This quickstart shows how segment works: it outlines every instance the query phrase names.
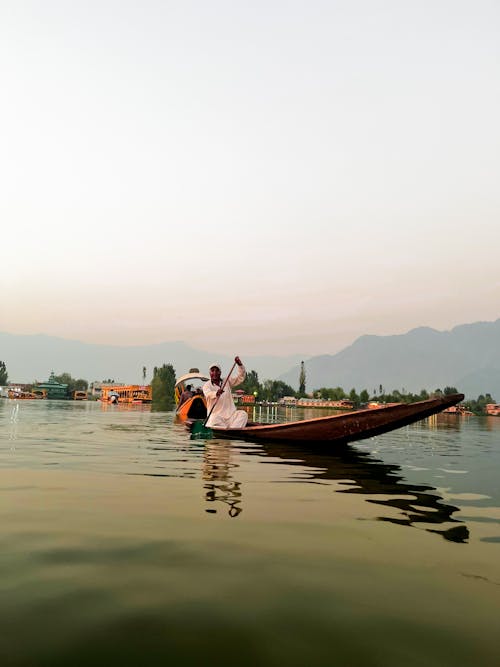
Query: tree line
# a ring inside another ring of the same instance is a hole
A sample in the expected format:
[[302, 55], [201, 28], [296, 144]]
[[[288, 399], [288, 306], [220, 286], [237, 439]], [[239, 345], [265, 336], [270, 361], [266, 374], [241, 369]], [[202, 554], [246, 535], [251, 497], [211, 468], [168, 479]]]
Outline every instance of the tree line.
[[[387, 391], [380, 385], [371, 392], [364, 388], [358, 393], [354, 387], [348, 393], [341, 387], [328, 388], [322, 387], [311, 392], [309, 397], [327, 400], [336, 400], [349, 399], [357, 408], [361, 407], [371, 401], [382, 403], [411, 403], [428, 399], [432, 396], [449, 395], [459, 393], [458, 388], [451, 386], [447, 386], [443, 389], [437, 388], [433, 391], [422, 389], [419, 393], [407, 392], [403, 389], [399, 390], [395, 389], [390, 392]], [[305, 392], [305, 376], [303, 366], [301, 366], [299, 391], [294, 390], [291, 386], [279, 380], [267, 380], [261, 384], [255, 371], [250, 371], [241, 387], [247, 394], [253, 394], [257, 400], [276, 402], [287, 395], [297, 398], [303, 398], [307, 396]], [[490, 393], [478, 395], [478, 398], [464, 401], [465, 408], [477, 415], [484, 415], [486, 404], [497, 403]]]
[[[336, 400], [349, 399], [356, 407], [360, 407], [371, 401], [376, 401], [382, 403], [410, 403], [422, 400], [426, 400], [432, 396], [447, 395], [458, 393], [457, 388], [448, 386], [442, 390], [438, 388], [431, 392], [424, 389], [417, 393], [395, 390], [387, 392], [382, 385], [370, 392], [365, 388], [358, 393], [353, 387], [348, 393], [341, 387], [328, 388], [323, 386], [306, 395], [306, 379], [304, 367], [302, 362], [299, 381], [300, 386], [298, 391], [294, 390], [290, 385], [280, 380], [267, 380], [260, 382], [258, 374], [255, 370], [248, 371], [244, 381], [239, 387], [247, 394], [254, 395], [257, 401], [272, 402], [277, 402], [286, 396], [298, 398], [312, 397], [327, 400]], [[160, 367], [154, 367], [152, 383], [152, 403], [154, 409], [163, 411], [170, 410], [174, 407], [174, 397], [176, 374], [173, 364], [164, 364]], [[485, 414], [486, 404], [497, 403], [490, 393], [480, 394], [476, 399], [465, 400], [463, 404], [466, 408], [477, 415]], [[89, 382], [81, 378], [75, 380], [70, 373], [65, 372], [54, 377], [57, 382], [68, 385], [68, 392], [78, 390], [87, 391]], [[0, 361], [0, 386], [5, 386], [9, 380], [5, 362]], [[145, 370], [143, 366], [143, 379], [145, 380]]]

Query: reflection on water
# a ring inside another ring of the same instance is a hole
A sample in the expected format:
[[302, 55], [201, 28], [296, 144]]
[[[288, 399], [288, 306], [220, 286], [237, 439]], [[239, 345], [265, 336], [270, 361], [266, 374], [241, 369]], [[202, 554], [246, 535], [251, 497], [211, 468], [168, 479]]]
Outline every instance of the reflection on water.
[[412, 484], [406, 482], [399, 465], [388, 465], [366, 453], [359, 452], [351, 446], [342, 447], [333, 454], [326, 454], [317, 449], [277, 444], [267, 444], [262, 447], [263, 454], [295, 465], [306, 466], [312, 471], [312, 480], [337, 480], [346, 488], [336, 490], [341, 493], [364, 494], [369, 503], [395, 508], [399, 511], [399, 517], [380, 515], [379, 520], [407, 526], [416, 526], [422, 524], [436, 525], [454, 523], [458, 525], [441, 529], [426, 527], [429, 532], [441, 534], [446, 540], [457, 542], [465, 542], [469, 536], [468, 528], [460, 521], [451, 516], [459, 509], [446, 503], [433, 486]]
[[[242, 511], [241, 503], [242, 499], [241, 483], [234, 480], [232, 476], [232, 470], [238, 466], [231, 462], [231, 445], [225, 442], [216, 444], [207, 442], [204, 449], [202, 473], [203, 480], [205, 480], [204, 488], [207, 502], [212, 503], [221, 502], [228, 507], [227, 513], [232, 518], [237, 517]], [[208, 513], [217, 513], [217, 508], [214, 506], [205, 510]]]
[[[477, 506], [476, 517], [492, 516], [500, 504], [496, 471], [499, 465], [500, 419], [495, 417], [466, 419], [451, 415], [438, 415], [407, 428], [345, 448], [325, 451], [320, 448], [278, 444], [251, 445], [234, 441], [207, 440], [192, 444], [184, 425], [176, 422], [173, 413], [151, 413], [150, 406], [120, 404], [116, 405], [54, 401], [19, 402], [1, 401], [0, 408], [4, 446], [0, 453], [0, 465], [4, 468], [59, 469], [183, 480], [200, 480], [205, 502], [204, 512], [230, 518], [246, 517], [243, 491], [249, 478], [266, 486], [266, 495], [280, 500], [283, 487], [272, 477], [266, 480], [266, 473], [279, 471], [279, 482], [330, 482], [334, 493], [357, 495], [379, 510], [378, 520], [396, 525], [417, 527], [450, 541], [463, 543], [469, 539], [470, 512], [466, 513], [468, 526], [456, 514], [473, 503]], [[252, 420], [285, 421], [318, 416], [318, 410], [256, 406], [249, 409]], [[291, 498], [286, 504], [290, 517], [300, 504], [299, 500]], [[333, 505], [331, 497], [322, 496], [322, 507]], [[360, 518], [373, 518], [373, 512], [366, 511]], [[248, 504], [251, 493], [244, 491]], [[260, 465], [264, 456], [267, 466]]]
[[[337, 450], [223, 440], [191, 441], [184, 426], [175, 422], [173, 413], [152, 413], [147, 406], [110, 406], [41, 401], [18, 403], [0, 401], [0, 526], [2, 577], [0, 581], [0, 667], [206, 666], [293, 667], [332, 665], [400, 667], [403, 660], [414, 665], [493, 665], [498, 663], [498, 625], [500, 493], [497, 486], [500, 463], [500, 420], [435, 419]], [[270, 411], [270, 418], [287, 419], [287, 413]]]

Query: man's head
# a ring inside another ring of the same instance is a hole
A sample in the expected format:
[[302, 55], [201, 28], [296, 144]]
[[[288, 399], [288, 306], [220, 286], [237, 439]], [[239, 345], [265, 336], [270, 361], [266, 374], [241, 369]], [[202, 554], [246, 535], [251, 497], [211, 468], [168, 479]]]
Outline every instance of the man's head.
[[221, 374], [221, 368], [220, 364], [216, 363], [214, 363], [210, 365], [209, 370], [210, 374], [210, 378], [212, 382], [217, 382], [220, 380]]

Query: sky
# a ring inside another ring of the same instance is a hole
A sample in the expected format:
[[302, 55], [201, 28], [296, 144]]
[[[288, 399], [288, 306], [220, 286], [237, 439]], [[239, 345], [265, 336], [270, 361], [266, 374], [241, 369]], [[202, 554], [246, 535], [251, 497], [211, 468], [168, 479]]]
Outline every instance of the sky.
[[0, 240], [1, 248], [0, 331], [16, 334], [41, 333], [95, 343], [135, 345], [181, 340], [201, 349], [230, 354], [334, 354], [363, 334], [399, 334], [421, 325], [446, 330], [463, 323], [500, 318], [500, 3], [496, 0], [167, 1], [88, 0], [84, 2], [4, 0], [0, 5]]

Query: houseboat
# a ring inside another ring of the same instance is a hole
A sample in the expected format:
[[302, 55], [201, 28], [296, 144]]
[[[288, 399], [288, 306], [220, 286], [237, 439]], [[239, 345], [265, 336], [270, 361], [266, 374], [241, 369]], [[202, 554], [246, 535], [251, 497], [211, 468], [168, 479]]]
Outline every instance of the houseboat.
[[316, 398], [299, 398], [295, 404], [297, 407], [301, 407], [330, 408], [342, 410], [349, 410], [354, 408], [354, 403], [347, 399], [336, 400]]
[[87, 392], [82, 390], [75, 390], [72, 392], [72, 396], [73, 400], [87, 400], [88, 396], [87, 397]]
[[35, 398], [40, 399], [46, 399], [47, 397], [47, 393], [48, 393], [46, 389], [42, 389], [36, 386], [35, 386], [32, 393], [35, 395]]
[[118, 386], [107, 386], [102, 388], [101, 401], [103, 402], [110, 403], [143, 404], [151, 403], [152, 397], [152, 390], [150, 385], [120, 385]]
[[454, 405], [456, 406], [451, 406], [442, 411], [444, 415], [445, 414], [452, 414], [458, 416], [468, 416], [473, 415], [473, 412], [467, 410], [465, 406], [463, 405]]
[[29, 399], [35, 399], [38, 397], [32, 392], [27, 391], [12, 389], [8, 389], [8, 399], [16, 399], [20, 400]]
[[36, 383], [33, 388], [33, 392], [36, 392], [38, 398], [56, 399], [66, 399], [70, 398], [67, 384], [58, 382], [55, 378], [53, 370], [47, 382], [41, 383]]

